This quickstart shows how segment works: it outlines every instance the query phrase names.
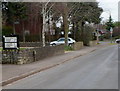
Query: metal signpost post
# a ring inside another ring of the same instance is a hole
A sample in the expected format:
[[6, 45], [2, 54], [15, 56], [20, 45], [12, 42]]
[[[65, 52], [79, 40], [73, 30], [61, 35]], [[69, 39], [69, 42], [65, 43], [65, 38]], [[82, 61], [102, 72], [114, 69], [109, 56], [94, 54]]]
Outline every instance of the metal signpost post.
[[110, 30], [111, 36], [111, 42], [112, 44], [112, 39], [113, 29], [111, 26]]

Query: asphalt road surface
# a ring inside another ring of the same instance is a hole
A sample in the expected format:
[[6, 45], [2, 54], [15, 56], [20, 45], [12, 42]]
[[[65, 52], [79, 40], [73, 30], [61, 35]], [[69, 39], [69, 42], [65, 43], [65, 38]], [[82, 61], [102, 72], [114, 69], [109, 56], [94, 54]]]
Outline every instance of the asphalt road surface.
[[6, 89], [118, 89], [118, 45], [113, 45], [111, 46], [99, 49], [93, 52], [77, 58], [71, 60], [65, 63], [52, 68], [41, 72], [23, 79], [15, 82], [4, 87]]

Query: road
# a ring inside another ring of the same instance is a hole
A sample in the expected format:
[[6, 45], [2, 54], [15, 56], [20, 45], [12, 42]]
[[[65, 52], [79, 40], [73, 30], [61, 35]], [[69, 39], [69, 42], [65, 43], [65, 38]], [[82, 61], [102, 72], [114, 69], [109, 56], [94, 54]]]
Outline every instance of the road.
[[15, 82], [4, 87], [2, 88], [7, 89], [118, 89], [118, 47], [117, 45], [113, 45], [111, 46], [99, 49], [91, 53], [79, 57], [66, 62], [67, 63], [62, 64], [47, 70], [40, 72], [36, 74], [23, 79]]

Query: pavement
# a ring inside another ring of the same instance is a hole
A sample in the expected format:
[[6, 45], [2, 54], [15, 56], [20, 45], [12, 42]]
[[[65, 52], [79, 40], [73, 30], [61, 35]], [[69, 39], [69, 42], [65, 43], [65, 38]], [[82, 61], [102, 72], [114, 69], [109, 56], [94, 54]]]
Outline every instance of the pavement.
[[6, 64], [2, 65], [2, 82], [0, 82], [2, 85], [3, 86], [4, 86], [11, 83], [24, 78], [34, 74], [48, 69], [62, 64], [73, 59], [81, 56], [92, 52], [100, 48], [106, 47], [111, 45], [107, 44], [109, 43], [102, 43], [100, 44], [95, 46], [89, 47], [84, 47], [80, 50], [76, 51], [65, 52], [65, 54], [52, 57], [43, 59], [44, 60], [37, 61], [29, 64], [17, 65]]

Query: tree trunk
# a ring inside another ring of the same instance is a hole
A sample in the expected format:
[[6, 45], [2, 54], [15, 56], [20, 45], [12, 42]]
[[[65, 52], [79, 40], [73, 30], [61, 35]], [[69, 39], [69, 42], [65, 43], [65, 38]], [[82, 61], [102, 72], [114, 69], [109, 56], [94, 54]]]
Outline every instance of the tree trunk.
[[41, 36], [42, 32], [41, 30], [41, 26], [40, 17], [38, 21], [39, 29], [39, 42], [43, 41], [42, 40], [42, 34]]
[[13, 23], [13, 34], [16, 34], [15, 27], [14, 21]]
[[46, 24], [45, 20], [46, 12], [46, 8], [44, 4], [43, 5], [42, 11], [43, 13], [43, 24], [42, 35], [42, 39], [43, 47], [45, 47], [45, 32]]
[[73, 36], [75, 40], [76, 36], [75, 34], [76, 34], [75, 24], [73, 21], [73, 28], [72, 26], [74, 36]]
[[26, 42], [25, 33], [24, 25], [24, 21], [22, 21], [23, 33], [23, 42]]
[[63, 21], [65, 34], [65, 45], [68, 46], [68, 25], [67, 12], [68, 14], [67, 7], [67, 3], [64, 2], [63, 5], [64, 8], [63, 13]]
[[48, 41], [50, 42], [51, 41], [51, 37], [50, 26], [50, 16], [48, 12], [48, 37], [49, 35], [48, 39], [49, 37]]
[[[84, 21], [82, 21], [81, 24], [81, 40], [84, 41]], [[85, 37], [86, 37], [86, 36], [85, 35]]]

